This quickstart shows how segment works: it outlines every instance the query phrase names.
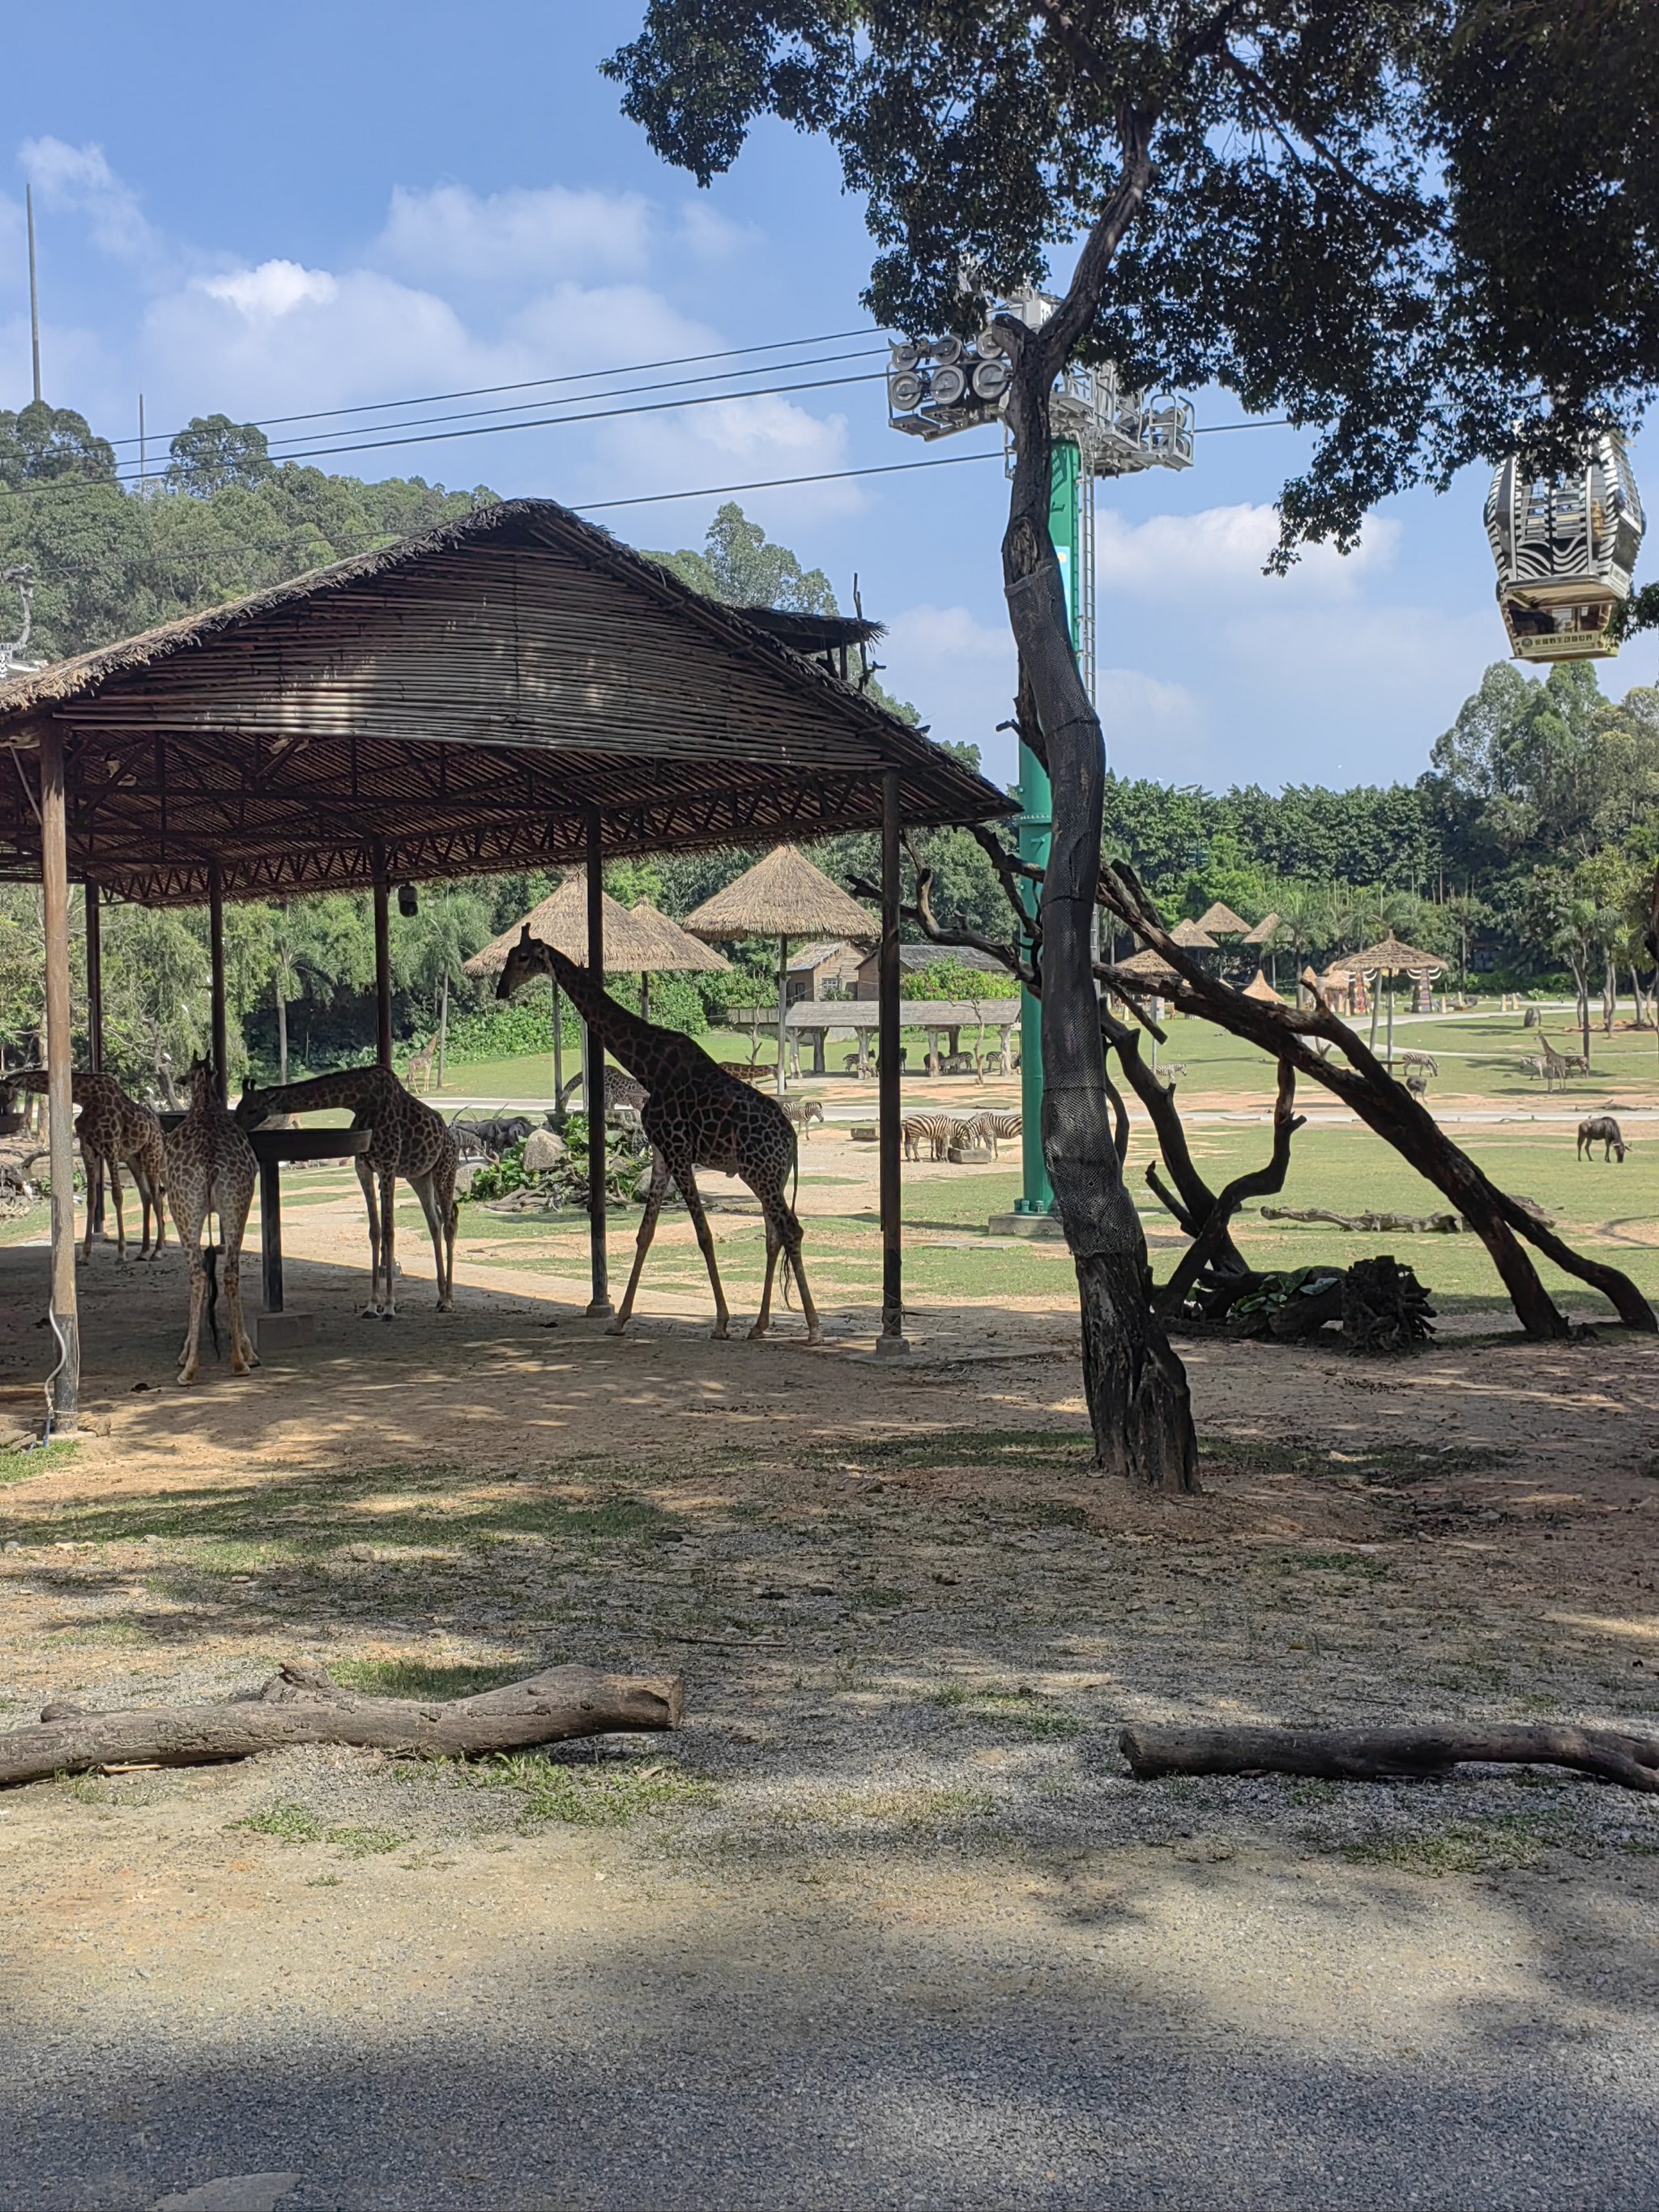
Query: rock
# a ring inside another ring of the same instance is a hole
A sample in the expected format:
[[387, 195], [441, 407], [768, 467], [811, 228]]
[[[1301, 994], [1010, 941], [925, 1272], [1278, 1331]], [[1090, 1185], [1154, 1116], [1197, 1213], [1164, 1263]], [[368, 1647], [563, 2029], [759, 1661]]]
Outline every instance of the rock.
[[554, 1131], [543, 1127], [532, 1130], [525, 1143], [523, 1158], [525, 1171], [528, 1174], [548, 1173], [559, 1165], [568, 1155], [568, 1146]]
[[455, 1193], [458, 1197], [464, 1198], [469, 1195], [477, 1176], [479, 1164], [475, 1161], [468, 1161], [459, 1165], [457, 1170], [455, 1183]]

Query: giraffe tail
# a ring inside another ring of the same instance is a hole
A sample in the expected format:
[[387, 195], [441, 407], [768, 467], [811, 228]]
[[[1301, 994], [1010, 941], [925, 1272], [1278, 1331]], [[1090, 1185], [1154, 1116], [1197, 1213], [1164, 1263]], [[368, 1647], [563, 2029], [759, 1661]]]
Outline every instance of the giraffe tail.
[[221, 1337], [216, 1316], [219, 1296], [218, 1269], [219, 1247], [209, 1243], [204, 1249], [204, 1260], [207, 1286], [206, 1316], [216, 1358], [221, 1352]]

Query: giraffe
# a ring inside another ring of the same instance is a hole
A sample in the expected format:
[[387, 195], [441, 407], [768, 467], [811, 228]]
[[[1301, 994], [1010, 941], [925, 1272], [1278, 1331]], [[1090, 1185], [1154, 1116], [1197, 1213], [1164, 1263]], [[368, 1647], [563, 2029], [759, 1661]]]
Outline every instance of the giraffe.
[[641, 1126], [654, 1151], [653, 1171], [628, 1287], [608, 1334], [621, 1335], [628, 1323], [663, 1200], [672, 1183], [677, 1186], [687, 1207], [709, 1276], [716, 1310], [714, 1338], [726, 1338], [730, 1318], [695, 1170], [699, 1164], [740, 1176], [761, 1200], [766, 1226], [767, 1261], [760, 1311], [748, 1334], [757, 1340], [768, 1331], [772, 1287], [780, 1251], [784, 1256], [786, 1292], [790, 1271], [799, 1285], [810, 1345], [821, 1341], [821, 1328], [803, 1267], [801, 1224], [785, 1194], [786, 1179], [798, 1166], [797, 1134], [775, 1100], [726, 1073], [686, 1035], [644, 1020], [611, 999], [585, 969], [531, 935], [527, 925], [510, 951], [498, 984], [497, 997], [508, 999], [534, 975], [550, 975], [599, 1038], [647, 1089]]
[[395, 1318], [394, 1186], [400, 1176], [415, 1189], [429, 1228], [436, 1264], [439, 1312], [451, 1308], [459, 1141], [440, 1114], [409, 1092], [389, 1067], [372, 1066], [343, 1070], [310, 1080], [262, 1090], [246, 1086], [236, 1109], [236, 1120], [245, 1127], [258, 1127], [270, 1115], [348, 1105], [353, 1110], [352, 1127], [372, 1132], [368, 1150], [354, 1161], [367, 1206], [371, 1252], [371, 1288], [362, 1317]]
[[422, 1048], [411, 1054], [409, 1065], [409, 1087], [412, 1092], [430, 1090], [436, 1043], [435, 1036]]
[[240, 1251], [257, 1178], [257, 1161], [246, 1136], [219, 1099], [213, 1063], [198, 1056], [191, 1064], [189, 1078], [191, 1103], [184, 1118], [165, 1138], [167, 1182], [179, 1237], [189, 1261], [191, 1299], [187, 1330], [180, 1354], [179, 1385], [193, 1383], [199, 1367], [199, 1340], [205, 1302], [210, 1326], [218, 1293], [211, 1245], [204, 1255], [200, 1240], [210, 1213], [218, 1214], [224, 1261], [223, 1284], [229, 1318], [232, 1372], [243, 1375], [259, 1364], [244, 1326], [240, 1278]]
[[[162, 1133], [156, 1114], [127, 1095], [113, 1078], [100, 1073], [77, 1071], [72, 1076], [72, 1100], [79, 1113], [76, 1129], [87, 1172], [86, 1221], [81, 1260], [89, 1261], [94, 1224], [107, 1172], [116, 1213], [118, 1261], [125, 1261], [126, 1255], [120, 1163], [129, 1165], [142, 1205], [143, 1228], [139, 1259], [157, 1258], [165, 1237], [165, 1169]], [[45, 1070], [33, 1069], [0, 1078], [0, 1104], [8, 1091], [45, 1095], [49, 1081]]]

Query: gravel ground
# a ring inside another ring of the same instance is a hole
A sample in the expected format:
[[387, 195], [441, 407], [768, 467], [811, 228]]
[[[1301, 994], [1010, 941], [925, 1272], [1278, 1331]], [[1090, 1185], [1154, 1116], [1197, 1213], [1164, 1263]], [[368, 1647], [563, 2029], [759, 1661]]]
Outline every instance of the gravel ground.
[[[377, 1330], [348, 1372], [295, 1366], [185, 1400], [109, 1386], [81, 1452], [0, 1492], [1, 1696], [20, 1719], [54, 1695], [104, 1706], [250, 1692], [280, 1657], [305, 1651], [360, 1681], [443, 1695], [567, 1658], [687, 1675], [688, 1726], [488, 1770], [428, 1769], [340, 1749], [287, 1753], [228, 1768], [65, 1780], [0, 1796], [0, 2206], [22, 2212], [137, 2212], [182, 2196], [194, 2212], [477, 2212], [502, 2208], [988, 2207], [1650, 2207], [1659, 2202], [1659, 1801], [1539, 1771], [1468, 1772], [1444, 1784], [1347, 1787], [1273, 1778], [1133, 1784], [1115, 1747], [1126, 1719], [1571, 1717], [1656, 1729], [1652, 1452], [1659, 1361], [1621, 1340], [1533, 1349], [1450, 1343], [1400, 1369], [1194, 1348], [1206, 1495], [1181, 1503], [1133, 1495], [1085, 1473], [1073, 1370], [1039, 1346], [1010, 1366], [937, 1362], [898, 1372], [717, 1346], [660, 1324], [623, 1347], [580, 1336], [566, 1317], [556, 1338], [410, 1328], [415, 1366]], [[189, 2199], [218, 2176], [273, 2183]]]

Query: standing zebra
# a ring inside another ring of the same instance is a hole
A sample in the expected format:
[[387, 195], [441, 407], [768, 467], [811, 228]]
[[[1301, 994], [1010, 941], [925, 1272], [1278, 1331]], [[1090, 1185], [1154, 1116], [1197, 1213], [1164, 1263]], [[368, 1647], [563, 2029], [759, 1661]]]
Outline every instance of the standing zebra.
[[951, 1142], [958, 1140], [959, 1124], [956, 1118], [945, 1114], [914, 1115], [901, 1121], [901, 1133], [906, 1160], [921, 1160], [923, 1143], [929, 1147], [928, 1157], [937, 1162], [945, 1160]]
[[986, 1110], [980, 1113], [961, 1125], [964, 1139], [988, 1145], [994, 1157], [998, 1156], [1000, 1141], [1011, 1139], [1020, 1135], [1024, 1120], [1019, 1113]]

